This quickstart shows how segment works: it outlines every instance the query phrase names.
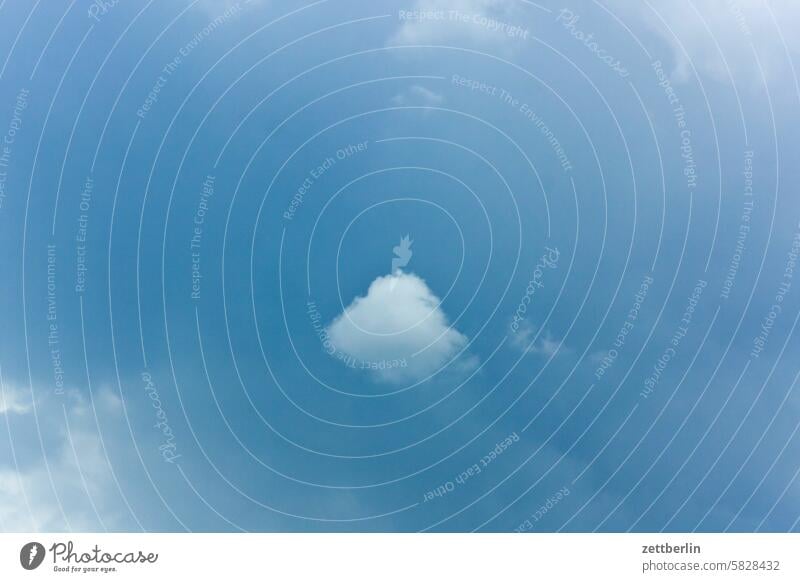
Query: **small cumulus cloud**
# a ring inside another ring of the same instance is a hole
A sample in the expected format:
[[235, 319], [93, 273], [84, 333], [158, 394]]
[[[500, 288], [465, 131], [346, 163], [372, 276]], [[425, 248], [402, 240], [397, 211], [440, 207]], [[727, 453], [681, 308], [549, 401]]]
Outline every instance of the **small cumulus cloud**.
[[423, 279], [413, 274], [398, 270], [391, 274], [376, 278], [370, 285], [365, 296], [356, 298], [326, 329], [336, 351], [354, 360], [353, 367], [368, 370], [380, 381], [400, 383], [425, 379], [443, 369], [462, 372], [475, 366], [477, 357], [461, 353], [468, 342], [468, 338], [450, 325], [441, 307], [441, 301], [431, 290]]

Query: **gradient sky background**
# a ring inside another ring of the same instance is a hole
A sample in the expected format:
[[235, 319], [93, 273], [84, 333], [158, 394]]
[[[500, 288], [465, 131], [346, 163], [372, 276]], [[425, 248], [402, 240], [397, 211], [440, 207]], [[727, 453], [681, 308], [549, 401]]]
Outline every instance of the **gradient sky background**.
[[800, 86], [796, 74], [800, 5], [789, 0], [671, 0], [667, 2], [482, 0], [174, 2], [5, 2], [0, 9], [0, 267], [0, 526], [5, 530], [190, 531], [788, 531], [800, 524], [798, 357], [800, 214], [797, 202]]

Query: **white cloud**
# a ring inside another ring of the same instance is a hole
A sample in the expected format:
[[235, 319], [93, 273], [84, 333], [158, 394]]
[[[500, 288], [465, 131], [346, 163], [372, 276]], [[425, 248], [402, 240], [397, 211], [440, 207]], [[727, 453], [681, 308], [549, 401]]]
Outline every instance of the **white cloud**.
[[23, 414], [29, 411], [31, 406], [30, 401], [30, 397], [21, 390], [7, 385], [0, 385], [0, 414], [5, 414], [9, 413], [16, 414]]
[[446, 366], [460, 371], [475, 365], [475, 357], [462, 354], [458, 362], [450, 362], [467, 345], [467, 337], [449, 325], [439, 300], [420, 277], [398, 270], [393, 274], [379, 277], [373, 281], [364, 297], [358, 297], [328, 326], [327, 331], [335, 350], [334, 355], [356, 368], [368, 370], [379, 380], [395, 383], [424, 379]]
[[426, 106], [437, 106], [442, 104], [445, 100], [443, 95], [419, 85], [413, 85], [413, 86], [392, 98], [392, 102], [397, 105], [403, 106], [407, 105]]
[[517, 330], [510, 332], [510, 345], [515, 348], [524, 353], [530, 353], [550, 358], [556, 355], [563, 355], [570, 353], [570, 349], [563, 345], [563, 341], [557, 339], [545, 328], [537, 339], [536, 336], [536, 328], [527, 321], [523, 321]]
[[411, 9], [398, 12], [401, 23], [399, 28], [389, 43], [402, 45], [463, 43], [510, 48], [528, 38], [529, 32], [525, 25], [526, 20], [523, 13], [518, 9], [519, 3], [514, 0], [417, 0]]
[[[760, 80], [759, 61], [768, 80], [778, 77], [789, 71], [785, 52], [776, 28], [763, 0], [707, 0], [703, 2], [682, 0], [644, 3], [615, 0], [614, 10], [621, 15], [627, 15], [645, 23], [645, 26], [657, 34], [670, 46], [674, 63], [673, 77], [677, 81], [688, 81], [694, 77], [693, 67], [702, 75], [707, 75], [719, 81], [728, 81], [730, 77], [743, 86], [758, 86]], [[791, 24], [800, 21], [800, 3], [795, 0], [770, 0], [769, 5], [790, 51], [796, 53], [800, 47], [800, 39], [791, 28]], [[634, 31], [642, 38], [641, 31]], [[754, 46], [758, 61], [754, 57]]]
[[[38, 423], [34, 416], [33, 404], [0, 409], [0, 422], [4, 432], [11, 431], [13, 442], [6, 438], [0, 449], [0, 527], [5, 531], [63, 531], [100, 530], [103, 526], [114, 529], [117, 510], [111, 493], [113, 484], [111, 471], [105, 458], [90, 405], [78, 392], [70, 392], [60, 397], [38, 398], [35, 403]], [[119, 415], [118, 397], [104, 389], [96, 395], [95, 402], [98, 414]], [[24, 392], [5, 383], [3, 389], [8, 404], [9, 394], [19, 394]], [[21, 396], [14, 396], [14, 402], [20, 402]]]

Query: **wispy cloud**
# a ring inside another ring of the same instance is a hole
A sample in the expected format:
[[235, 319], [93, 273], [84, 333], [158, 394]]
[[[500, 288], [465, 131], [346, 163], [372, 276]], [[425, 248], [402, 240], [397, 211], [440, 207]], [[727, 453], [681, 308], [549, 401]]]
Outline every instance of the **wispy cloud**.
[[6, 385], [0, 386], [0, 414], [25, 414], [31, 409], [31, 399], [29, 393], [24, 393], [21, 389]]
[[[800, 52], [800, 39], [790, 26], [800, 20], [800, 3], [793, 0], [779, 0], [769, 3], [752, 0], [709, 0], [695, 3], [675, 0], [645, 3], [616, 0], [608, 7], [627, 21], [639, 21], [669, 44], [673, 61], [672, 78], [677, 82], [693, 79], [695, 70], [702, 76], [708, 76], [720, 81], [733, 80], [743, 86], [757, 86], [762, 70], [768, 79], [779, 78], [790, 71], [785, 49], [795, 53]], [[785, 48], [778, 32], [778, 26], [782, 32]]]
[[392, 102], [396, 105], [405, 106], [409, 105], [426, 106], [437, 106], [443, 104], [445, 100], [443, 95], [426, 88], [420, 85], [413, 85], [412, 87], [396, 95], [392, 98]]
[[562, 340], [556, 339], [550, 331], [545, 329], [537, 337], [537, 329], [527, 321], [523, 321], [520, 325], [516, 332], [510, 331], [510, 345], [514, 348], [524, 353], [538, 355], [549, 358], [559, 355], [565, 355], [571, 353], [570, 349], [564, 345]]

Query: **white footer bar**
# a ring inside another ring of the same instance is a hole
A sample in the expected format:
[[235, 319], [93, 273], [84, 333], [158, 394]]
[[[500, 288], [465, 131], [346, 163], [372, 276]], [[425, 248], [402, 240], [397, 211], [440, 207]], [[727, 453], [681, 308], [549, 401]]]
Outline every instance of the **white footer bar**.
[[567, 580], [721, 580], [800, 580], [800, 537], [796, 534], [183, 534], [0, 534], [0, 580], [166, 580], [289, 580], [426, 582], [432, 580], [541, 580], [552, 581]]

